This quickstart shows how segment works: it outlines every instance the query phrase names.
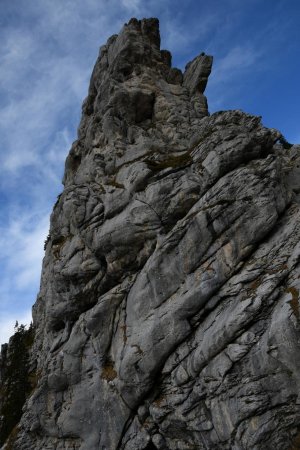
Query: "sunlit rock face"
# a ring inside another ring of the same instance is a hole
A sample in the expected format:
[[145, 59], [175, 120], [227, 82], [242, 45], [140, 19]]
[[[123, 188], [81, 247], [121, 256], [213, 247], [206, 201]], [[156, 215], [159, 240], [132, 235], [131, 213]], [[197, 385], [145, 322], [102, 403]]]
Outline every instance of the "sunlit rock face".
[[14, 450], [93, 450], [282, 449], [299, 448], [300, 406], [299, 392], [300, 374], [299, 244], [300, 238], [299, 175], [299, 146], [288, 147], [277, 130], [264, 128], [259, 118], [237, 111], [220, 112], [209, 116], [204, 93], [213, 58], [202, 53], [187, 65], [184, 73], [171, 66], [171, 53], [160, 49], [159, 25], [156, 19], [132, 20], [102, 47], [91, 78], [88, 96], [84, 102], [79, 132], [66, 161], [63, 192], [54, 207], [42, 273], [41, 288], [34, 310], [35, 340], [32, 353], [39, 382], [27, 401], [13, 446]]

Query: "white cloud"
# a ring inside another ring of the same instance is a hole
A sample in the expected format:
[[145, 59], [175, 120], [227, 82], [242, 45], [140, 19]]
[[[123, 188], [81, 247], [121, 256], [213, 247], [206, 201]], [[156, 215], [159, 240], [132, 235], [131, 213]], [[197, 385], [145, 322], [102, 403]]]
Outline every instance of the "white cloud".
[[[219, 13], [210, 13], [203, 14], [200, 22], [198, 21], [192, 23], [187, 27], [180, 14], [169, 14], [164, 21], [163, 28], [164, 26], [164, 46], [174, 54], [186, 54], [190, 53], [194, 43], [202, 39], [213, 29], [219, 27], [222, 19]], [[205, 48], [199, 48], [198, 53], [205, 50]], [[189, 63], [186, 60], [184, 64]], [[195, 57], [196, 53], [192, 56]]]
[[32, 320], [31, 310], [28, 310], [21, 313], [1, 315], [0, 320], [0, 344], [8, 343], [9, 339], [14, 333], [14, 328], [17, 320], [19, 325], [21, 324], [29, 326]]
[[[1, 238], [0, 237], [1, 273], [0, 300], [0, 309], [7, 308], [15, 308], [16, 298], [21, 308], [23, 294], [27, 289], [33, 295], [36, 291], [39, 284], [41, 270], [42, 260], [44, 254], [43, 245], [49, 230], [49, 211], [43, 215], [29, 214], [14, 218], [10, 221], [0, 228]], [[32, 303], [35, 300], [33, 296]]]
[[28, 31], [16, 29], [18, 30], [10, 30], [3, 38], [3, 42], [0, 48], [0, 56], [3, 69], [0, 73], [0, 85], [3, 89], [12, 91], [13, 93], [17, 91], [17, 86], [14, 84], [20, 77], [25, 66], [27, 66], [32, 56], [36, 50], [36, 43]]
[[140, 10], [141, 4], [141, 0], [121, 0], [121, 4], [129, 11], [134, 13], [138, 13]]
[[261, 70], [264, 53], [262, 48], [258, 49], [255, 45], [244, 44], [230, 48], [226, 54], [220, 59], [215, 58], [214, 61], [212, 72], [209, 78], [207, 91], [206, 92], [209, 102], [209, 108], [213, 111], [224, 109], [224, 105], [228, 104], [228, 100], [230, 97], [231, 105], [235, 105], [235, 99], [239, 97], [242, 89], [245, 93], [245, 84], [240, 80], [245, 80], [251, 71], [256, 74]]
[[39, 273], [41, 270], [42, 257], [44, 256], [43, 245], [49, 230], [49, 218], [47, 216], [42, 218], [28, 231], [26, 229], [26, 224], [24, 227], [24, 223], [13, 223], [10, 229], [10, 240], [15, 247], [18, 246], [18, 252], [10, 257], [10, 261], [11, 269], [14, 268], [15, 272], [16, 287], [19, 289], [23, 289], [36, 282], [39, 277]]
[[242, 71], [246, 71], [253, 67], [259, 61], [263, 54], [262, 51], [250, 46], [235, 46], [229, 50], [227, 54], [220, 60], [216, 60], [212, 74], [210, 78], [210, 84], [214, 84], [222, 82], [226, 82], [228, 79], [232, 79], [238, 77]]
[[[56, 58], [56, 60], [48, 61], [41, 65], [43, 72], [38, 78], [32, 81], [31, 92], [29, 96], [22, 96], [9, 102], [0, 112], [0, 127], [2, 134], [2, 139], [6, 141], [7, 151], [1, 155], [2, 168], [8, 171], [15, 171], [27, 166], [40, 165], [40, 157], [46, 157], [45, 144], [49, 145], [54, 133], [61, 132], [66, 129], [67, 122], [63, 123], [60, 130], [57, 120], [64, 111], [75, 103], [79, 113], [81, 101], [87, 92], [88, 76], [88, 69], [78, 68], [70, 58]], [[51, 69], [52, 64], [56, 67]]]

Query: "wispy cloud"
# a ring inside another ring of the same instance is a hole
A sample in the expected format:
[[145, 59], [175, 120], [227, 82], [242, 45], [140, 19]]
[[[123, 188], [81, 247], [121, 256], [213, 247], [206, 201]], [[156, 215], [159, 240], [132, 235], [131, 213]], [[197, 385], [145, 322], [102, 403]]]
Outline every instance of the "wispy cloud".
[[26, 310], [28, 311], [25, 311], [20, 314], [9, 314], [1, 315], [0, 320], [0, 345], [8, 342], [10, 337], [13, 335], [16, 322], [17, 320], [19, 325], [21, 325], [21, 324], [29, 326], [32, 320], [31, 310]]
[[[209, 35], [211, 34], [212, 30], [222, 26], [222, 14], [217, 11], [209, 11], [203, 12], [200, 20], [196, 17], [190, 21], [188, 28], [180, 11], [177, 13], [171, 9], [166, 18], [163, 27], [164, 46], [174, 54], [180, 66], [184, 66], [189, 61], [185, 58], [194, 58], [199, 53], [206, 50], [205, 46]], [[197, 52], [195, 55], [195, 44], [197, 42]], [[198, 47], [200, 42], [202, 47]]]
[[245, 84], [241, 81], [246, 79], [252, 71], [257, 76], [258, 72], [262, 70], [263, 64], [264, 49], [254, 46], [247, 44], [232, 47], [225, 55], [219, 59], [215, 59], [213, 69], [209, 81], [207, 92], [209, 99], [209, 103], [211, 110], [219, 110], [228, 100], [228, 98], [234, 99], [240, 95], [241, 90], [245, 90]]
[[121, 0], [121, 4], [131, 13], [138, 13], [140, 10], [141, 4], [141, 0]]
[[[88, 70], [76, 67], [73, 61], [66, 57], [40, 63], [40, 72], [32, 80], [30, 95], [24, 96], [22, 92], [17, 96], [13, 96], [0, 111], [0, 127], [6, 151], [1, 154], [1, 161], [3, 170], [14, 171], [26, 166], [39, 165], [36, 156], [42, 157], [47, 155], [46, 149], [54, 134], [65, 129], [68, 122], [66, 115], [67, 110], [75, 101], [78, 105], [77, 109], [79, 117], [79, 104], [87, 87], [88, 79]], [[58, 122], [59, 118], [63, 118], [62, 129], [60, 130]]]
[[221, 80], [225, 80], [229, 78], [238, 76], [240, 71], [247, 70], [255, 64], [261, 57], [263, 53], [262, 50], [249, 46], [235, 46], [229, 50], [229, 51], [222, 59], [218, 61], [217, 65], [214, 70], [212, 81], [215, 83]]
[[8, 305], [13, 294], [21, 296], [17, 304], [22, 305], [22, 291], [38, 285], [40, 274], [42, 260], [44, 253], [43, 248], [43, 244], [49, 229], [49, 223], [48, 210], [45, 215], [41, 210], [38, 215], [35, 210], [31, 215], [27, 210], [19, 212], [22, 216], [16, 216], [0, 227], [0, 231], [1, 235], [0, 242], [1, 284], [0, 288], [1, 298], [1, 306]]

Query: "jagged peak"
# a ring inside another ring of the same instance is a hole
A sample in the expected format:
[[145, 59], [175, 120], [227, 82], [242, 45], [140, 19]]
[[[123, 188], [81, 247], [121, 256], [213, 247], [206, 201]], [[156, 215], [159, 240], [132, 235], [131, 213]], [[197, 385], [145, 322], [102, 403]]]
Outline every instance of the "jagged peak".
[[[185, 149], [188, 132], [204, 117], [208, 115], [207, 98], [203, 95], [212, 66], [212, 57], [202, 53], [187, 64], [184, 75], [179, 68], [172, 67], [172, 54], [167, 50], [160, 50], [159, 20], [154, 18], [139, 20], [133, 17], [122, 29], [119, 34], [111, 36], [101, 49], [91, 77], [89, 93], [83, 105], [83, 113], [78, 135], [79, 139], [75, 143], [67, 161], [64, 182], [73, 182], [78, 163], [96, 145], [104, 155], [107, 150], [110, 158], [114, 158], [114, 170], [128, 160], [128, 156], [133, 150], [137, 154], [144, 151], [145, 146], [151, 148], [154, 141], [160, 142], [159, 147], [164, 148], [166, 141], [180, 152]], [[166, 132], [165, 122], [169, 126]]]
[[[172, 69], [172, 56], [170, 51], [164, 49], [160, 49], [160, 40], [159, 20], [156, 18], [151, 18], [139, 20], [133, 17], [121, 30], [119, 34], [115, 34], [110, 37], [105, 45], [100, 48], [100, 59], [110, 73], [114, 75], [118, 72], [117, 79], [121, 80], [120, 75], [124, 75], [125, 80], [138, 65], [150, 66], [155, 69], [159, 68], [161, 75], [168, 77], [168, 69]], [[189, 67], [197, 68], [195, 76], [208, 77], [210, 73], [212, 62], [212, 57], [208, 56], [203, 52], [195, 57], [191, 62], [187, 63], [185, 74], [190, 71]], [[199, 64], [200, 60], [203, 66], [205, 60], [206, 69], [204, 74], [199, 75], [200, 68]], [[198, 83], [198, 88], [199, 92], [203, 93], [205, 88], [204, 84]], [[184, 86], [189, 87], [188, 83], [186, 80]], [[194, 84], [190, 89], [194, 92]], [[180, 73], [180, 69], [174, 68]], [[183, 82], [183, 78], [181, 78], [180, 82]], [[185, 78], [190, 79], [187, 75]], [[163, 68], [160, 66], [167, 66]], [[177, 83], [179, 78], [177, 76]]]

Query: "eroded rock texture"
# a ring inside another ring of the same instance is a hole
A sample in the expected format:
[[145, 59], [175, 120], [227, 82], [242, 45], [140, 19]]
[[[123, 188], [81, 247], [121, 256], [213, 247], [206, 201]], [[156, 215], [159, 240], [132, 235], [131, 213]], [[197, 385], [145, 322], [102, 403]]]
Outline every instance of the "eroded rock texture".
[[171, 54], [160, 48], [158, 21], [132, 19], [119, 34], [111, 37], [102, 49], [93, 72], [88, 96], [84, 103], [78, 139], [73, 145], [66, 162], [64, 189], [54, 208], [43, 267], [41, 290], [34, 308], [35, 341], [33, 355], [37, 360], [38, 385], [26, 405], [14, 446], [18, 450], [83, 450], [286, 449], [299, 448], [300, 405], [299, 392], [300, 375], [299, 242], [300, 235], [299, 174], [299, 147], [285, 148], [280, 132], [262, 126], [260, 119], [238, 111], [219, 112], [209, 117], [204, 92], [213, 59], [203, 53], [187, 65], [185, 73], [171, 67]]

